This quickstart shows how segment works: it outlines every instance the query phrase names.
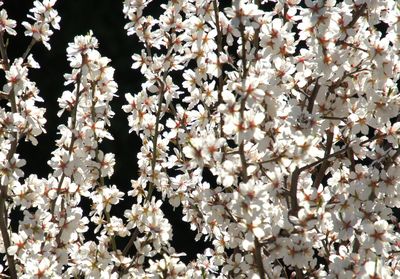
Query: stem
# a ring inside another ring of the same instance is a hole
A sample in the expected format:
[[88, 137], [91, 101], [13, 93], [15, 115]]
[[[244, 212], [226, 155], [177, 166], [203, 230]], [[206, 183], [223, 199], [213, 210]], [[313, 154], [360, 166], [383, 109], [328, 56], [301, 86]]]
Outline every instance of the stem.
[[6, 46], [4, 40], [4, 31], [0, 32], [0, 51], [2, 59], [2, 63], [5, 71], [9, 70], [10, 67], [9, 62]]
[[15, 267], [15, 265], [14, 256], [8, 254], [8, 249], [10, 246], [10, 239], [9, 234], [7, 228], [6, 221], [5, 221], [8, 217], [6, 213], [6, 209], [5, 200], [3, 196], [3, 188], [1, 192], [0, 205], [0, 228], [5, 248], [5, 253], [6, 253], [9, 270], [10, 276], [13, 279], [17, 279], [17, 273]]
[[[8, 254], [8, 249], [10, 246], [10, 236], [8, 230], [8, 223], [7, 225], [8, 214], [6, 210], [6, 201], [8, 197], [8, 185], [0, 185], [0, 229], [4, 244], [4, 246], [8, 264], [10, 278], [17, 279], [17, 274], [15, 265], [14, 256]], [[8, 57], [6, 46], [4, 40], [4, 31], [0, 33], [0, 51], [4, 70], [8, 71], [10, 67]], [[18, 142], [18, 132], [12, 132], [11, 134], [13, 138], [10, 149], [7, 154], [7, 159], [9, 162], [14, 155], [16, 151]], [[12, 113], [18, 113], [17, 108], [15, 96], [14, 88], [12, 87], [8, 95], [11, 106]]]
[[[6, 44], [5, 45], [4, 38], [4, 31], [0, 33], [0, 54], [1, 54], [4, 71], [9, 71], [10, 67]], [[12, 158], [16, 151], [18, 142], [18, 136], [17, 132], [12, 132], [11, 134], [13, 138], [11, 142], [11, 147], [7, 155], [7, 159], [9, 160]], [[14, 91], [14, 87], [13, 85], [8, 95], [8, 99], [9, 99], [11, 105], [11, 109], [12, 113], [16, 113], [18, 112], [15, 93]]]
[[320, 88], [319, 81], [320, 77], [317, 77], [315, 81], [315, 84], [308, 101], [307, 110], [309, 114], [312, 114], [312, 112], [314, 105], [315, 100], [318, 94], [318, 92]]
[[[220, 63], [220, 55], [222, 51], [222, 35], [219, 17], [219, 9], [217, 4], [217, 0], [213, 0], [213, 5], [215, 16], [216, 25], [217, 33], [217, 67], [221, 67], [221, 74], [218, 78], [218, 99], [217, 104], [222, 104], [223, 103], [222, 92], [224, 82], [222, 70], [222, 67]], [[224, 123], [224, 119], [222, 114], [220, 114], [220, 137], [224, 137], [223, 129]]]
[[[150, 201], [155, 185], [154, 182], [154, 177], [155, 179], [154, 173], [156, 162], [158, 136], [159, 134], [159, 126], [163, 101], [165, 90], [165, 84], [169, 69], [166, 69], [163, 73], [162, 78], [162, 82], [158, 77], [157, 80], [159, 87], [159, 96], [158, 105], [157, 109], [156, 116], [155, 130], [153, 139], [152, 162], [151, 160], [152, 179], [146, 199], [148, 201]], [[171, 42], [168, 47], [166, 56], [165, 60], [166, 62], [173, 53], [173, 45]], [[152, 53], [150, 45], [146, 40], [145, 45], [147, 52], [148, 57], [152, 57]]]
[[152, 178], [152, 182], [150, 185], [147, 197], [147, 200], [150, 201], [154, 187], [154, 180], [155, 176], [154, 174], [156, 162], [157, 152], [157, 146], [159, 131], [159, 125], [162, 106], [164, 95], [164, 85], [165, 84], [161, 83], [160, 88], [160, 93], [158, 102], [158, 106], [156, 116], [155, 130], [153, 140], [152, 160], [151, 162]]
[[27, 48], [22, 56], [23, 61], [25, 61], [25, 60], [29, 54], [33, 46], [35, 45], [37, 41], [32, 37], [32, 39]]
[[137, 227], [132, 234], [132, 235], [128, 243], [125, 247], [122, 252], [125, 257], [132, 246], [133, 246], [134, 242], [136, 239], [139, 233], [139, 231]]
[[[290, 191], [291, 203], [291, 208], [290, 212], [292, 215], [296, 215], [298, 211], [299, 208], [297, 200], [297, 185], [299, 176], [301, 172], [308, 169], [316, 166], [328, 160], [329, 159], [337, 156], [348, 151], [348, 150], [352, 148], [348, 144], [346, 147], [338, 151], [328, 155], [321, 159], [308, 165], [304, 166], [300, 168], [296, 167], [292, 174], [291, 181]], [[376, 134], [371, 138], [364, 141], [360, 143], [360, 145], [364, 145], [365, 144], [373, 141], [377, 139], [378, 138], [382, 138], [386, 136], [381, 134]]]
[[355, 166], [354, 153], [352, 149], [348, 149], [346, 153], [347, 153], [347, 156], [350, 161], [350, 168], [349, 166], [350, 171], [355, 172]]
[[[139, 229], [136, 227], [131, 236], [128, 243], [127, 244], [124, 248], [121, 255], [126, 256], [130, 249], [133, 245], [135, 240], [136, 240], [139, 233]], [[116, 266], [114, 266], [113, 271], [114, 272], [119, 268]]]
[[261, 279], [266, 279], [265, 275], [265, 271], [263, 266], [262, 257], [262, 250], [261, 252], [262, 247], [257, 238], [256, 236], [254, 242], [255, 246], [254, 261], [257, 266], [258, 272], [260, 276]]
[[297, 215], [297, 213], [299, 209], [297, 198], [297, 184], [299, 176], [302, 170], [297, 167], [296, 168], [292, 174], [290, 188], [290, 206], [291, 208], [289, 212], [292, 215]]
[[304, 276], [301, 269], [296, 266], [295, 269], [296, 275], [296, 279], [304, 279]]
[[[246, 80], [248, 72], [247, 65], [246, 67], [247, 61], [246, 44], [246, 40], [244, 31], [244, 26], [242, 22], [242, 19], [240, 17], [240, 22], [239, 27], [242, 40], [242, 50], [241, 48], [242, 56], [242, 68], [243, 66], [242, 75], [242, 90], [244, 90], [246, 85]], [[242, 179], [245, 184], [248, 180], [247, 168], [247, 164], [244, 152], [244, 138], [242, 141], [240, 136], [244, 132], [240, 130], [239, 133], [239, 140], [240, 144], [239, 147], [239, 151], [242, 168]], [[243, 123], [244, 121], [244, 113], [247, 96], [247, 95], [242, 96], [240, 111], [240, 122]]]
[[[260, 34], [260, 30], [262, 26], [260, 25], [255, 31], [254, 37], [253, 40], [253, 44], [255, 48], [255, 50], [254, 55], [257, 60], [259, 48]], [[256, 0], [255, 3], [259, 8], [261, 5], [261, 0]]]
[[[347, 26], [346, 24], [345, 30], [350, 29], [355, 25], [358, 20], [364, 13], [367, 8], [367, 4], [365, 3], [358, 9], [353, 11], [353, 16], [351, 21]], [[346, 41], [348, 37], [347, 32], [345, 38], [336, 42], [336, 44], [337, 46], [342, 44]]]
[[[111, 243], [113, 251], [115, 251], [116, 253], [117, 249], [116, 243], [115, 239], [115, 236], [112, 236], [111, 239]], [[107, 222], [110, 223], [110, 212], [109, 212], [105, 210], [105, 214]]]
[[[242, 65], [243, 69], [242, 74], [242, 90], [244, 91], [246, 85], [247, 74], [248, 76], [247, 58], [246, 45], [245, 30], [244, 26], [242, 22], [242, 18], [240, 18], [240, 22], [239, 27], [242, 40]], [[262, 260], [262, 255], [261, 251], [262, 247], [258, 240], [255, 236], [255, 251], [253, 255], [255, 263], [257, 266], [258, 272], [261, 279], [265, 279], [265, 271]], [[241, 129], [239, 132], [239, 141], [240, 143], [239, 148], [239, 152], [242, 168], [242, 180], [245, 184], [249, 179], [247, 171], [247, 166], [248, 166], [245, 155], [244, 146], [244, 139], [240, 139], [240, 134], [244, 132]], [[241, 102], [240, 113], [240, 120], [242, 124], [244, 120], [244, 113], [248, 94], [242, 96]]]
[[319, 169], [315, 179], [313, 183], [313, 187], [317, 189], [320, 184], [325, 174], [325, 172], [329, 165], [329, 161], [327, 159], [328, 155], [329, 156], [333, 143], [334, 133], [330, 130], [328, 128], [327, 133], [327, 139], [325, 152], [324, 156], [324, 160], [321, 165]]
[[[70, 145], [68, 149], [69, 158], [70, 157], [73, 151], [74, 141], [75, 143], [76, 137], [74, 131], [76, 127], [76, 119], [77, 109], [79, 102], [79, 98], [81, 94], [80, 89], [81, 80], [81, 76], [82, 72], [80, 71], [77, 76], [77, 84], [75, 105], [72, 112], [71, 116], [72, 118], [72, 122], [71, 133], [72, 133]], [[63, 173], [59, 181], [57, 189], [57, 197], [60, 193], [62, 184], [65, 178], [65, 174]], [[55, 206], [57, 198], [55, 198], [55, 199], [51, 201], [50, 209], [50, 213], [54, 216]], [[84, 64], [82, 63], [81, 69]], [[83, 61], [87, 60], [83, 58]]]

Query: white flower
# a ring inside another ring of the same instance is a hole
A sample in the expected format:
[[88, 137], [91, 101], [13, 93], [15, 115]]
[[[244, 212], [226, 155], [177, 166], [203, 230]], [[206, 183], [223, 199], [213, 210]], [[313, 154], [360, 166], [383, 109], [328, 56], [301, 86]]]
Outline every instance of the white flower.
[[17, 34], [15, 30], [14, 29], [16, 26], [16, 21], [8, 18], [8, 15], [6, 10], [2, 9], [0, 12], [0, 32], [4, 32], [5, 31], [10, 35], [15, 35]]
[[285, 255], [283, 259], [286, 264], [292, 266], [296, 266], [300, 268], [306, 267], [311, 260], [313, 255], [313, 251], [312, 248], [311, 243], [302, 237], [298, 235], [292, 235], [288, 241], [286, 246], [287, 250]]
[[370, 260], [365, 263], [361, 269], [360, 278], [366, 279], [369, 278], [392, 278], [390, 270], [390, 268], [383, 263], [381, 259], [377, 258], [375, 259], [377, 260]]
[[113, 186], [101, 189], [102, 200], [103, 200], [105, 210], [108, 212], [111, 210], [111, 205], [117, 205], [124, 195], [124, 193], [118, 190], [118, 189], [115, 185], [111, 185]]
[[101, 175], [103, 177], [107, 176], [110, 177], [112, 176], [114, 172], [115, 159], [114, 157], [116, 156], [112, 153], [108, 153], [104, 155], [105, 154], [101, 151], [99, 151], [97, 159], [100, 165]]
[[86, 54], [92, 49], [96, 49], [98, 46], [98, 40], [93, 36], [93, 32], [91, 31], [90, 30], [86, 36], [79, 35], [81, 36], [76, 36], [74, 39], [74, 43], [69, 43], [68, 46], [67, 51], [67, 55], [72, 58], [73, 57], [78, 55], [79, 54]]
[[13, 245], [8, 247], [7, 251], [10, 255], [14, 255], [18, 253], [20, 250], [24, 250], [26, 247], [25, 246], [28, 239], [28, 238], [27, 234], [23, 231], [22, 230], [19, 234], [15, 233], [12, 234], [11, 239]]
[[365, 233], [364, 238], [364, 242], [363, 244], [365, 248], [373, 248], [377, 255], [381, 255], [388, 256], [388, 252], [390, 248], [390, 243], [389, 241], [391, 237], [389, 232], [390, 230], [390, 226], [386, 220], [379, 220], [372, 224], [368, 223], [365, 225], [363, 227]]

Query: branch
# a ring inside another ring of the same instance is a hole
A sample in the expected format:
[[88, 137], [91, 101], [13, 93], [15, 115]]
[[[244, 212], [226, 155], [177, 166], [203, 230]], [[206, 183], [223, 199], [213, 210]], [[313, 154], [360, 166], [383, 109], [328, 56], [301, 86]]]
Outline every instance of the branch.
[[262, 256], [262, 250], [261, 252], [262, 247], [257, 238], [258, 237], [255, 237], [254, 244], [255, 244], [254, 261], [257, 267], [260, 278], [265, 279], [265, 270], [263, 265]]
[[[352, 28], [355, 25], [359, 18], [363, 15], [367, 8], [367, 4], [365, 3], [358, 9], [353, 11], [353, 16], [351, 22], [344, 28], [348, 29]], [[348, 37], [347, 32], [345, 38], [336, 42], [336, 46], [340, 45], [347, 40]]]
[[[297, 213], [299, 209], [297, 198], [297, 186], [299, 175], [300, 175], [302, 171], [309, 169], [318, 165], [324, 162], [329, 159], [337, 156], [348, 151], [348, 150], [352, 148], [348, 144], [346, 147], [340, 150], [314, 162], [308, 165], [304, 166], [300, 168], [296, 167], [292, 174], [291, 180], [290, 191], [291, 208], [289, 213], [292, 215], [297, 215]], [[364, 145], [365, 144], [373, 141], [379, 138], [385, 137], [385, 135], [380, 134], [376, 134], [371, 138], [364, 141], [360, 143], [360, 145]]]
[[159, 131], [159, 127], [161, 112], [163, 102], [164, 94], [164, 83], [160, 83], [160, 89], [159, 87], [160, 92], [159, 97], [157, 110], [156, 114], [156, 118], [155, 129], [153, 139], [153, 146], [152, 155], [151, 166], [152, 174], [151, 172], [152, 178], [152, 183], [150, 184], [148, 193], [147, 197], [146, 197], [148, 201], [150, 201], [154, 187], [154, 181], [155, 177], [154, 173], [156, 164], [157, 152], [157, 146]]
[[325, 152], [323, 161], [319, 169], [315, 179], [313, 183], [313, 187], [316, 188], [320, 185], [325, 174], [325, 172], [329, 165], [329, 162], [327, 158], [329, 156], [333, 143], [334, 133], [330, 130], [328, 128], [327, 133], [327, 140]]
[[314, 87], [312, 93], [311, 91], [311, 95], [309, 97], [307, 108], [308, 113], [311, 114], [313, 109], [315, 100], [318, 94], [318, 92], [320, 88], [320, 86], [318, 82], [320, 78], [320, 76], [316, 78]]
[[36, 44], [37, 40], [32, 37], [32, 39], [27, 48], [22, 56], [23, 61], [25, 61], [25, 60], [29, 54], [33, 46]]
[[396, 163], [396, 159], [400, 156], [400, 148], [398, 148], [396, 152], [393, 156], [389, 157], [387, 161], [384, 163], [384, 167], [385, 171], [387, 171], [391, 165]]
[[[239, 27], [242, 40], [242, 50], [241, 48], [242, 55], [241, 60], [242, 58], [242, 68], [243, 66], [242, 74], [242, 87], [244, 87], [243, 85], [246, 85], [246, 80], [248, 72], [248, 70], [246, 66], [247, 62], [246, 45], [245, 30], [241, 17]], [[245, 184], [248, 180], [247, 168], [247, 164], [244, 152], [244, 140], [242, 140], [239, 144], [239, 151], [242, 168], [242, 179]], [[240, 109], [240, 121], [243, 122], [244, 120], [244, 113], [246, 101], [248, 95], [243, 95], [242, 97]], [[240, 140], [240, 134], [244, 132], [240, 131], [239, 132], [239, 142]]]
[[[10, 246], [10, 235], [9, 235], [7, 222], [8, 216], [6, 209], [6, 201], [8, 197], [8, 184], [4, 185], [0, 185], [1, 189], [0, 200], [0, 229], [4, 244], [4, 246], [8, 264], [10, 277], [13, 279], [17, 279], [17, 274], [13, 255], [9, 255], [8, 250]], [[0, 51], [3, 63], [3, 67], [6, 72], [10, 68], [6, 46], [4, 40], [4, 30], [0, 34]], [[7, 154], [7, 160], [10, 161], [13, 157], [16, 151], [18, 142], [18, 132], [11, 132], [13, 139], [11, 143], [10, 149]], [[11, 106], [12, 113], [17, 113], [17, 109], [14, 88], [12, 87], [8, 95]]]
[[297, 185], [299, 176], [302, 170], [297, 167], [296, 168], [293, 172], [291, 177], [290, 192], [289, 191], [290, 197], [290, 209], [289, 214], [292, 215], [296, 216], [298, 211], [299, 211], [299, 207], [297, 199]]
[[[72, 133], [71, 137], [71, 141], [68, 150], [68, 156], [70, 157], [73, 151], [73, 148], [76, 138], [74, 131], [76, 127], [76, 120], [77, 110], [79, 102], [79, 99], [82, 92], [80, 92], [81, 79], [83, 63], [82, 63], [80, 71], [77, 76], [77, 84], [75, 105], [71, 114], [72, 121], [71, 133]], [[57, 189], [57, 196], [60, 194], [62, 184], [65, 178], [65, 173], [63, 172], [58, 184]], [[51, 201], [50, 208], [50, 212], [53, 216], [54, 214], [56, 201], [58, 197]], [[86, 60], [83, 56], [82, 61]]]
[[[220, 55], [222, 51], [222, 34], [219, 17], [219, 9], [217, 4], [217, 0], [213, 0], [213, 5], [215, 16], [216, 25], [217, 33], [217, 67], [221, 69], [221, 74], [218, 78], [218, 102], [217, 100], [218, 105], [223, 103], [222, 92], [223, 87], [224, 83], [223, 75], [222, 74], [222, 67], [220, 63]], [[224, 137], [224, 133], [223, 131], [224, 121], [223, 114], [220, 114], [220, 137]]]

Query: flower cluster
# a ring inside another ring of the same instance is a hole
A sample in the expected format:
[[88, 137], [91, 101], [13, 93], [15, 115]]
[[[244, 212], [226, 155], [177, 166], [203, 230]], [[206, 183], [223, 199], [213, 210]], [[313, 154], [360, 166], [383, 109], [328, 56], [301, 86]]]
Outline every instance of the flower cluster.
[[34, 8], [30, 9], [31, 15], [28, 15], [29, 18], [33, 20], [33, 24], [28, 22], [22, 22], [22, 25], [26, 28], [25, 35], [33, 38], [32, 39], [30, 47], [34, 45], [37, 42], [42, 42], [49, 51], [51, 47], [49, 43], [50, 37], [53, 33], [51, 26], [55, 29], [60, 29], [59, 23], [61, 19], [57, 11], [53, 8], [57, 0], [49, 0], [37, 1], [37, 0], [33, 2]]
[[[136, 34], [144, 46], [144, 50], [133, 56], [133, 68], [139, 69], [146, 79], [141, 91], [134, 96], [126, 94], [127, 104], [123, 108], [129, 115], [129, 126], [142, 138], [143, 146], [139, 155], [140, 179], [132, 181], [131, 195], [150, 198], [155, 188], [173, 207], [182, 207], [184, 218], [198, 234], [212, 241], [214, 247], [185, 268], [191, 277], [246, 278], [314, 277], [343, 278], [374, 276], [400, 276], [398, 261], [400, 235], [392, 208], [399, 206], [399, 115], [400, 100], [396, 83], [400, 78], [399, 33], [400, 7], [393, 1], [289, 1], [232, 1], [232, 6], [223, 6], [223, 1], [170, 1], [162, 7], [165, 12], [157, 19], [143, 15], [151, 1], [126, 0], [123, 11], [130, 22], [125, 26], [129, 35]], [[162, 262], [162, 271], [177, 262], [169, 257], [170, 263]], [[388, 25], [384, 32], [376, 28], [378, 24]], [[160, 278], [168, 278], [164, 273], [159, 273]]]
[[[87, 36], [77, 36], [67, 49], [67, 55], [72, 69], [71, 73], [65, 75], [66, 80], [65, 85], [73, 85], [72, 90], [64, 91], [59, 101], [61, 110], [59, 115], [63, 112], [69, 112], [68, 124], [59, 126], [61, 137], [56, 143], [58, 148], [53, 152], [49, 165], [55, 170], [48, 177], [40, 179], [33, 175], [29, 176], [23, 183], [14, 182], [11, 189], [15, 205], [20, 205], [24, 211], [24, 219], [19, 225], [18, 233], [13, 233], [11, 240], [12, 244], [7, 248], [8, 254], [13, 256], [16, 261], [17, 272], [24, 275], [20, 278], [44, 277], [53, 278], [82, 274], [96, 277], [102, 269], [93, 269], [92, 265], [99, 264], [100, 258], [89, 256], [90, 250], [97, 251], [111, 247], [115, 248], [114, 234], [124, 234], [122, 219], [109, 215], [111, 205], [117, 204], [123, 195], [114, 185], [106, 185], [105, 178], [112, 175], [115, 163], [114, 154], [104, 154], [98, 145], [105, 139], [113, 139], [107, 129], [114, 114], [109, 104], [118, 89], [113, 79], [114, 68], [108, 67], [109, 59], [101, 56], [97, 49], [98, 43], [90, 31]], [[88, 230], [88, 222], [96, 223], [100, 232], [100, 242], [85, 241], [84, 233]], [[82, 208], [82, 199], [91, 199], [94, 209], [87, 215]], [[65, 271], [64, 267], [75, 261], [74, 266]], [[111, 259], [111, 255], [103, 255]]]
[[[161, 5], [162, 13], [157, 19], [145, 14], [154, 0], [124, 0], [123, 9], [128, 35], [137, 35], [144, 49], [132, 56], [134, 69], [139, 69], [145, 79], [140, 92], [124, 94], [127, 102], [122, 109], [127, 113], [130, 129], [139, 135], [143, 144], [138, 155], [139, 178], [132, 180], [132, 189], [127, 193], [135, 202], [122, 214], [113, 216], [112, 208], [126, 196], [118, 187], [107, 183], [116, 162], [114, 154], [101, 151], [101, 142], [114, 139], [108, 130], [114, 113], [109, 105], [117, 91], [110, 60], [99, 53], [97, 40], [90, 31], [86, 36], [77, 36], [67, 49], [67, 55], [72, 71], [65, 75], [65, 86], [72, 87], [59, 97], [60, 115], [68, 113], [67, 123], [58, 127], [60, 136], [48, 164], [53, 169], [46, 179], [33, 174], [25, 178], [21, 168], [26, 162], [17, 153], [18, 142], [22, 139], [38, 144], [37, 137], [44, 131], [44, 109], [35, 105], [41, 100], [34, 82], [28, 80], [29, 69], [40, 67], [29, 53], [32, 47], [39, 40], [49, 49], [50, 26], [58, 30], [59, 17], [53, 0], [35, 1], [30, 17], [35, 23], [22, 23], [33, 38], [23, 56], [9, 61], [4, 35], [15, 35], [16, 22], [10, 19], [4, 9], [0, 11], [0, 52], [6, 82], [0, 95], [8, 104], [0, 109], [0, 252], [5, 254], [6, 272], [11, 278], [329, 278], [400, 278], [400, 225], [392, 209], [400, 206], [400, 98], [398, 86], [400, 75], [400, 7], [395, 1], [335, 0], [292, 0], [288, 1], [232, 0], [232, 6], [217, 0], [175, 0]], [[190, 263], [184, 264], [181, 253], [171, 246], [173, 228], [160, 208], [165, 201], [182, 212], [183, 218], [197, 234], [195, 241], [205, 239], [213, 244]], [[23, 216], [15, 231], [10, 228], [9, 213], [20, 210]], [[124, 237], [128, 241], [122, 251], [116, 242]], [[97, 237], [95, 241], [88, 239], [88, 231]]]

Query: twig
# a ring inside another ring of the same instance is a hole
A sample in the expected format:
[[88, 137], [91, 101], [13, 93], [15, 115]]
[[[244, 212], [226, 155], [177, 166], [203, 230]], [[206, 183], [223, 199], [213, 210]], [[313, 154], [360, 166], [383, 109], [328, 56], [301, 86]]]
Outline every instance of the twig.
[[[73, 151], [73, 147], [76, 139], [74, 132], [76, 125], [76, 117], [79, 100], [81, 94], [80, 89], [82, 70], [82, 66], [84, 65], [82, 62], [81, 71], [78, 73], [77, 78], [77, 84], [75, 105], [71, 114], [72, 122], [71, 133], [72, 133], [71, 137], [71, 141], [68, 150], [68, 156], [70, 157]], [[57, 189], [57, 197], [60, 193], [62, 184], [65, 178], [65, 173], [63, 172], [58, 184]], [[55, 199], [51, 201], [50, 208], [50, 213], [54, 216], [55, 206], [57, 198], [55, 198]], [[84, 62], [84, 60], [86, 59], [82, 58]]]
[[[351, 148], [348, 144], [346, 147], [342, 149], [312, 163], [308, 165], [304, 166], [300, 168], [296, 167], [292, 174], [291, 180], [290, 191], [291, 203], [291, 207], [290, 214], [293, 215], [297, 215], [297, 213], [299, 209], [297, 198], [297, 185], [299, 176], [302, 171], [312, 168], [318, 165], [331, 158], [335, 157], [344, 153]], [[380, 134], [376, 134], [371, 138], [364, 141], [360, 143], [360, 145], [364, 145], [365, 144], [373, 141], [379, 138], [385, 137], [385, 135]]]
[[262, 255], [262, 250], [261, 252], [262, 247], [257, 238], [256, 236], [254, 242], [255, 247], [255, 251], [253, 257], [254, 257], [254, 261], [257, 267], [260, 278], [266, 279], [265, 278], [265, 271], [263, 266]]
[[34, 40], [33, 36], [32, 39], [27, 48], [22, 56], [23, 61], [25, 61], [25, 60], [29, 54], [32, 48], [36, 43], [37, 42], [35, 38]]
[[[213, 0], [213, 5], [215, 16], [216, 25], [217, 33], [217, 67], [221, 69], [221, 74], [218, 78], [218, 88], [217, 86], [218, 94], [218, 99], [217, 101], [218, 105], [222, 103], [223, 103], [222, 92], [224, 81], [222, 70], [222, 65], [220, 63], [220, 57], [222, 50], [222, 34], [219, 17], [219, 9], [216, 0]], [[223, 127], [224, 125], [224, 121], [223, 114], [220, 114], [220, 129], [219, 133], [220, 133], [219, 137], [224, 137]]]
[[328, 159], [326, 159], [329, 155], [333, 144], [334, 132], [328, 129], [327, 132], [327, 139], [325, 152], [324, 156], [324, 160], [321, 165], [319, 169], [315, 179], [313, 183], [313, 187], [316, 188], [320, 185], [325, 174], [325, 172], [329, 165], [329, 163]]
[[[367, 4], [365, 2], [359, 9], [355, 10], [354, 10], [352, 19], [350, 23], [346, 26], [345, 25], [345, 29], [349, 29], [353, 27], [361, 16], [362, 16], [367, 8]], [[342, 43], [345, 42], [348, 37], [347, 32], [345, 38], [336, 42], [336, 45], [344, 44]]]
[[155, 168], [157, 157], [157, 146], [159, 131], [159, 127], [161, 112], [163, 101], [165, 88], [164, 90], [164, 83], [160, 81], [159, 87], [160, 85], [159, 92], [160, 92], [159, 97], [157, 110], [156, 115], [155, 132], [154, 130], [153, 142], [152, 159], [151, 161], [152, 179], [146, 199], [150, 201], [154, 187], [155, 183], [154, 182], [155, 176], [154, 171], [155, 173]]
[[318, 94], [318, 92], [320, 88], [319, 82], [320, 76], [316, 78], [315, 83], [313, 90], [310, 95], [308, 101], [307, 109], [308, 113], [312, 114], [312, 110], [313, 110], [315, 100]]
[[[6, 211], [6, 201], [8, 197], [8, 184], [4, 185], [0, 185], [1, 189], [0, 200], [0, 228], [3, 241], [8, 264], [10, 277], [13, 279], [17, 279], [17, 274], [15, 265], [14, 256], [8, 253], [8, 249], [10, 246], [10, 237], [7, 226], [8, 227], [7, 223], [8, 215]], [[4, 40], [4, 30], [0, 34], [0, 51], [3, 63], [3, 67], [5, 71], [9, 70], [10, 66], [9, 64], [7, 51], [6, 46]], [[6, 157], [9, 162], [13, 157], [16, 151], [18, 142], [18, 132], [11, 132], [13, 139], [11, 142], [11, 146]], [[9, 100], [11, 105], [11, 109], [13, 113], [17, 113], [17, 109], [14, 88], [12, 87], [8, 95]]]

